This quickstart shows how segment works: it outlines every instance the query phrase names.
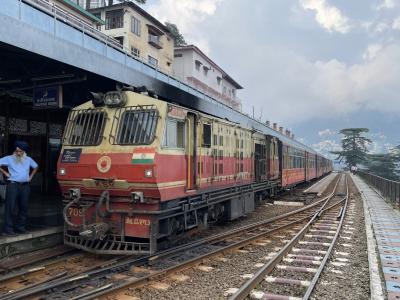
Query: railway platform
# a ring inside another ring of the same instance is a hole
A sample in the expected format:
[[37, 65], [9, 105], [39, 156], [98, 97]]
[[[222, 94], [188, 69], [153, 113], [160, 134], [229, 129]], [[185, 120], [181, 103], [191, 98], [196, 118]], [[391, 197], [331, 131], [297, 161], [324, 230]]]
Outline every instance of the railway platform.
[[360, 192], [364, 204], [365, 226], [366, 224], [368, 243], [368, 253], [370, 269], [370, 277], [371, 299], [383, 299], [387, 298], [389, 300], [400, 299], [400, 212], [392, 207], [382, 196], [358, 176], [352, 175], [353, 181]]
[[[16, 255], [50, 247], [63, 243], [62, 234], [63, 230], [62, 207], [62, 203], [60, 199], [55, 199], [54, 197], [35, 194], [31, 196], [28, 212], [28, 220], [27, 233], [10, 236], [0, 236], [0, 259]], [[4, 214], [4, 202], [0, 202], [0, 232], [3, 226]]]
[[329, 185], [334, 179], [337, 175], [337, 172], [333, 172], [323, 178], [310, 187], [303, 191], [303, 193], [308, 194], [317, 194], [317, 196], [321, 196], [325, 191], [328, 187]]

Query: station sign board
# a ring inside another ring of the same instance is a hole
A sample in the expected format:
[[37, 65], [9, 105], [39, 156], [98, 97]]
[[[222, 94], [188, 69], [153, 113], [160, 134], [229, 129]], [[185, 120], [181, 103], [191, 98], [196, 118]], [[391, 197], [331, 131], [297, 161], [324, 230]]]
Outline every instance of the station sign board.
[[59, 86], [36, 88], [34, 89], [33, 102], [33, 108], [36, 109], [62, 108], [62, 87], [61, 85]]

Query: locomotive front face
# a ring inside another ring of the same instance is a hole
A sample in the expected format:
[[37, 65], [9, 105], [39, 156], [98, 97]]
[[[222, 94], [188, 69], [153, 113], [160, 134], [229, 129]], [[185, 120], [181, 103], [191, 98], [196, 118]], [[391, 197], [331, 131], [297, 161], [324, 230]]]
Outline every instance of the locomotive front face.
[[160, 207], [160, 195], [157, 183], [157, 155], [161, 133], [163, 116], [166, 111], [166, 103], [132, 92], [112, 92], [106, 94], [102, 99], [86, 103], [71, 111], [64, 134], [62, 151], [58, 163], [58, 172], [57, 177], [64, 197], [65, 243], [89, 251], [103, 253], [115, 253], [118, 246], [118, 253], [150, 253], [149, 244], [145, 240], [149, 239], [152, 231], [152, 211], [158, 211]]

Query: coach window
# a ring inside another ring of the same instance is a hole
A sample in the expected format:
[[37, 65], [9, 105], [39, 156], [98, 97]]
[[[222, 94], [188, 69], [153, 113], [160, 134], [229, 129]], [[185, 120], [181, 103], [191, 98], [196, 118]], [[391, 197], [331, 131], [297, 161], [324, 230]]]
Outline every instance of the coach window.
[[173, 119], [167, 119], [166, 122], [166, 128], [164, 138], [164, 146], [171, 148], [184, 148], [185, 146], [185, 125], [184, 121]]

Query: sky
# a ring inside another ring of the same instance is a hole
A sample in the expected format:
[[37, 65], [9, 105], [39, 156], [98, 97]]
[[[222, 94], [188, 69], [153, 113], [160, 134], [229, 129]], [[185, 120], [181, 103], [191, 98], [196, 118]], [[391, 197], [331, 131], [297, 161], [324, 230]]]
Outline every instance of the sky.
[[340, 149], [341, 136], [339, 132], [341, 128], [361, 127], [370, 128], [369, 136], [374, 142], [370, 147], [371, 152], [385, 152], [395, 145], [400, 145], [400, 0], [190, 0], [148, 0], [143, 7], [160, 21], [175, 23], [189, 44], [195, 44], [245, 88], [237, 94], [242, 100], [243, 110], [251, 115], [255, 108], [257, 118], [274, 122], [293, 131], [296, 138], [324, 154]]

